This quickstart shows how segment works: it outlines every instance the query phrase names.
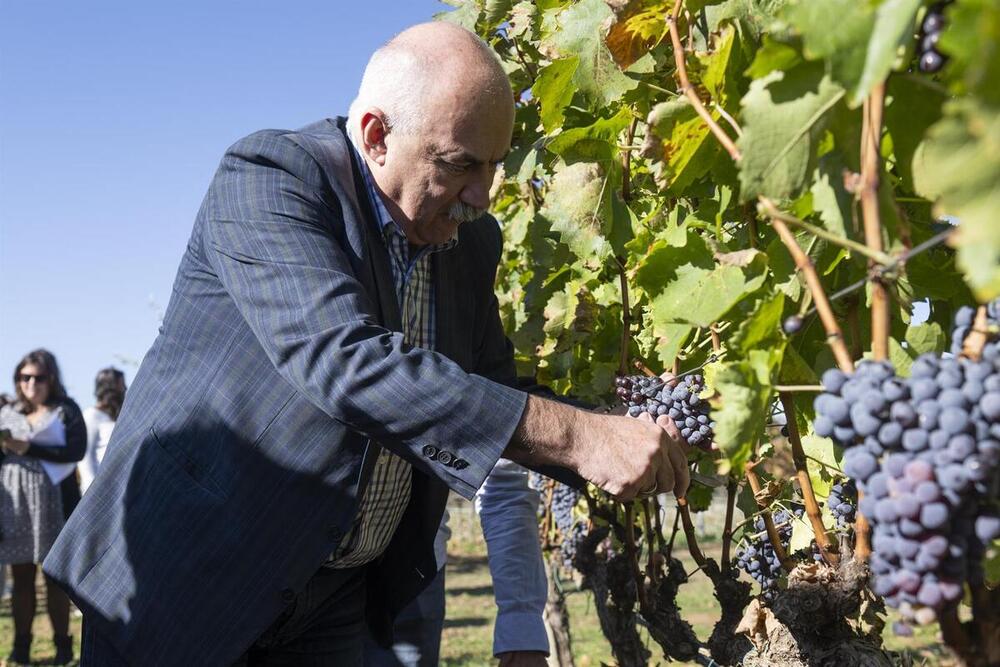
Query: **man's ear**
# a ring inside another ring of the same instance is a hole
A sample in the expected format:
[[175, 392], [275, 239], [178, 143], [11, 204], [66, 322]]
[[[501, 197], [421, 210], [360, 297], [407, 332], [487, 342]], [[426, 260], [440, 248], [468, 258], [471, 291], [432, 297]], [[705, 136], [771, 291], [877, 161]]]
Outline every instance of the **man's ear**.
[[364, 112], [361, 119], [361, 129], [362, 149], [368, 159], [381, 166], [385, 163], [386, 144], [385, 139], [388, 129], [383, 112], [374, 106]]

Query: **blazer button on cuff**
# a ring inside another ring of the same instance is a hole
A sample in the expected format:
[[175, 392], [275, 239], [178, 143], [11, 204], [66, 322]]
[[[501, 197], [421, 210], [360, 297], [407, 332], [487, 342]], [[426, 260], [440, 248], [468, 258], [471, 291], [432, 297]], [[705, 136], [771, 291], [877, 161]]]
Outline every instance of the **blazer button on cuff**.
[[283, 601], [287, 602], [291, 602], [295, 597], [295, 592], [291, 589], [287, 588], [282, 590], [280, 594]]
[[448, 466], [452, 464], [455, 458], [454, 455], [449, 452], [441, 450], [438, 454], [437, 460], [444, 465]]
[[454, 461], [453, 466], [455, 469], [460, 471], [465, 469], [469, 466], [468, 462], [463, 459], [458, 458]]
[[423, 447], [422, 451], [424, 455], [432, 459], [436, 458], [438, 454], [438, 449], [432, 445], [427, 445]]

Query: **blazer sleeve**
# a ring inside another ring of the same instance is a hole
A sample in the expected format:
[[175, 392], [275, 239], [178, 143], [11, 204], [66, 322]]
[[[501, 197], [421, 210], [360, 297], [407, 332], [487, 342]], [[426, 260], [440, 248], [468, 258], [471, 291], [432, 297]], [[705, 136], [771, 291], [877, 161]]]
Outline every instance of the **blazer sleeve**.
[[26, 453], [29, 456], [52, 462], [68, 463], [80, 461], [85, 454], [87, 443], [87, 430], [80, 408], [72, 401], [66, 401], [60, 407], [62, 419], [65, 431], [66, 446], [46, 446], [31, 444]]
[[[434, 474], [457, 492], [470, 500], [509, 442], [524, 409], [526, 394], [476, 374], [468, 374], [442, 354], [406, 345], [401, 334], [378, 325], [372, 302], [357, 278], [333, 231], [345, 224], [345, 212], [314, 158], [285, 133], [265, 130], [238, 142], [225, 155], [202, 208], [203, 248], [207, 261], [279, 373], [326, 414]], [[437, 458], [436, 452], [447, 451], [453, 456]]]

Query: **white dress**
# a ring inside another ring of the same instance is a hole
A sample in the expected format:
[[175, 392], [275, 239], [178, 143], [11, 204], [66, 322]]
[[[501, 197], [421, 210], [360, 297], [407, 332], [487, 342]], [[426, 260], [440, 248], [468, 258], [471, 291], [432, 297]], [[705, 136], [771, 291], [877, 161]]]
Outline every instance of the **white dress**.
[[97, 473], [116, 422], [106, 413], [95, 407], [89, 407], [82, 412], [87, 429], [87, 446], [85, 455], [78, 465], [80, 476], [81, 493], [85, 493], [92, 482]]

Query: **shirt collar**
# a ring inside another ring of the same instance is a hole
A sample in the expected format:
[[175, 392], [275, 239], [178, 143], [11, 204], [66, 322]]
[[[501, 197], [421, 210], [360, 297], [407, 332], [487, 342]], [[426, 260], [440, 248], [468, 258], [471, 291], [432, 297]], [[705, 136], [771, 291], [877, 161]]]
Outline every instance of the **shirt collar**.
[[[352, 132], [348, 129], [347, 134], [351, 146], [357, 158], [362, 175], [371, 204], [375, 212], [379, 228], [385, 236], [391, 233], [397, 234], [405, 239], [405, 233], [388, 211], [375, 185], [373, 177], [367, 164], [356, 143]], [[456, 246], [458, 242], [458, 229], [450, 239], [440, 244], [426, 246], [427, 252], [436, 252], [450, 249]]]

